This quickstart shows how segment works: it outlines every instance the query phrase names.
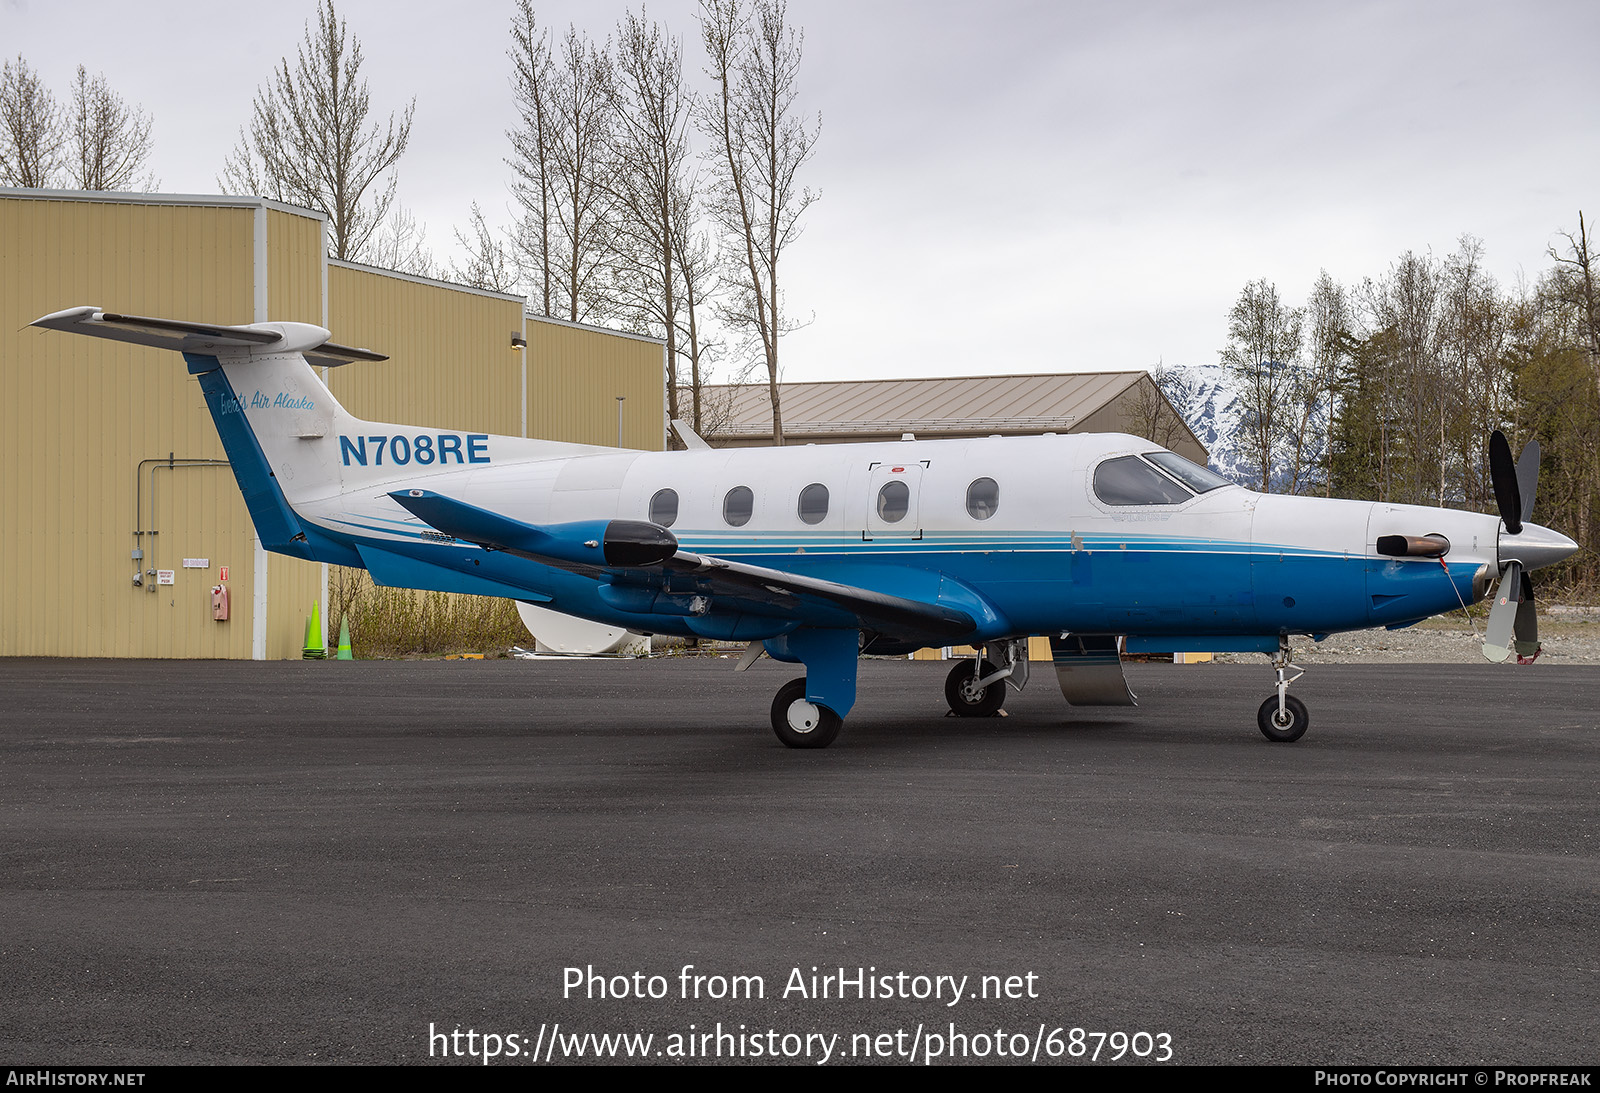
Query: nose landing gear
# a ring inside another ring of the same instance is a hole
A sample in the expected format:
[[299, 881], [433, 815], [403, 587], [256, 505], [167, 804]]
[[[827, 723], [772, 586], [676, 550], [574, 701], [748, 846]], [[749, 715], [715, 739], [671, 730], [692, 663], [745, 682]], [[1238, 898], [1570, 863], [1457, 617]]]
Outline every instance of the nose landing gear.
[[[1273, 662], [1276, 674], [1276, 694], [1264, 701], [1258, 711], [1258, 728], [1269, 741], [1284, 743], [1294, 742], [1304, 735], [1309, 726], [1308, 709], [1302, 701], [1287, 694], [1287, 687], [1304, 674], [1304, 670], [1290, 662], [1290, 649], [1287, 636], [1281, 636], [1279, 652]], [[1292, 670], [1294, 675], [1287, 674]]]

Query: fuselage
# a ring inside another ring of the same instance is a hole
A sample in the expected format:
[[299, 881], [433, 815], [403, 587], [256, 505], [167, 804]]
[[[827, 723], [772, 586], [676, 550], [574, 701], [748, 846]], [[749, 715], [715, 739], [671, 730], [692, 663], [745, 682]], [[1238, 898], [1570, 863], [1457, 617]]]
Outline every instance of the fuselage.
[[[537, 526], [604, 518], [646, 520], [669, 527], [684, 549], [918, 599], [984, 607], [973, 640], [1064, 631], [1125, 634], [1165, 647], [1264, 647], [1282, 634], [1313, 634], [1409, 623], [1477, 599], [1497, 558], [1499, 518], [1464, 511], [1256, 493], [1232, 484], [1196, 491], [1168, 475], [1172, 489], [1132, 498], [1096, 479], [1102, 465], [1162, 450], [1133, 435], [1093, 434], [667, 452], [572, 448], [552, 454], [547, 444], [500, 437], [451, 440], [452, 435], [412, 429], [381, 466], [376, 438], [342, 442], [340, 491], [320, 499], [301, 498], [296, 511], [363, 556], [386, 551], [469, 578], [500, 583], [559, 610], [613, 624], [666, 633], [704, 634], [705, 622], [618, 611], [592, 578], [485, 552], [469, 544], [445, 542], [387, 497], [382, 487], [411, 484], [420, 472], [412, 452], [448, 446], [476, 454], [481, 463], [428, 466], [428, 488]], [[1445, 558], [1384, 557], [1376, 540], [1388, 534], [1445, 536], [1451, 545]]]

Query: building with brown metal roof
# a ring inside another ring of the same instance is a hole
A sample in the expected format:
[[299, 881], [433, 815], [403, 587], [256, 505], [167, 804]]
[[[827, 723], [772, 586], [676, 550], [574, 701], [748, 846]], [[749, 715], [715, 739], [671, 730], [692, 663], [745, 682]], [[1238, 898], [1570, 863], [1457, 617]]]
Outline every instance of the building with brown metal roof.
[[[1147, 437], [1203, 465], [1208, 454], [1146, 371], [1131, 371], [785, 383], [779, 385], [785, 439], [791, 443], [849, 443], [900, 439], [908, 432], [921, 439], [1083, 432], [1124, 432]], [[705, 398], [711, 410], [705, 439], [714, 446], [758, 446], [772, 444], [772, 417], [767, 385], [757, 384], [708, 387]]]

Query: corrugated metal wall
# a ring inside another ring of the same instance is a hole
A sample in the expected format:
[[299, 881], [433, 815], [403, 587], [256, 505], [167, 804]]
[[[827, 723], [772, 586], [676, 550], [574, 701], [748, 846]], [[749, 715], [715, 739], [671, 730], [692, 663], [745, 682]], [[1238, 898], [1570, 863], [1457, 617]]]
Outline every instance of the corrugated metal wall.
[[666, 447], [664, 345], [659, 341], [530, 317], [527, 323], [528, 357], [528, 413], [529, 435], [546, 439], [609, 445], [618, 444], [618, 396], [624, 396], [620, 446], [656, 451]]
[[[73, 200], [0, 198], [0, 553], [0, 653], [13, 655], [244, 657], [250, 654], [249, 598], [228, 624], [210, 620], [210, 591], [220, 564], [232, 565], [230, 584], [248, 590], [251, 581], [250, 522], [228, 466], [137, 467], [143, 458], [221, 459], [224, 455], [197, 386], [172, 353], [24, 328], [33, 318], [74, 305], [93, 304], [115, 311], [230, 323], [252, 321], [253, 210]], [[174, 585], [133, 587], [135, 567], [175, 570]], [[208, 569], [183, 569], [183, 558], [206, 558]], [[140, 545], [146, 553], [142, 564], [129, 557]]]
[[329, 325], [334, 341], [388, 354], [389, 361], [343, 367], [329, 371], [329, 388], [348, 410], [364, 419], [519, 436], [522, 354], [512, 348], [511, 337], [521, 331], [522, 302], [390, 275], [352, 264], [328, 262]]
[[[117, 312], [232, 324], [270, 319], [327, 325], [337, 341], [388, 353], [391, 361], [332, 370], [329, 385], [353, 413], [372, 419], [517, 435], [523, 431], [525, 379], [530, 434], [603, 444], [616, 440], [616, 394], [627, 395], [625, 443], [644, 449], [664, 446], [662, 348], [657, 342], [550, 324], [530, 324], [528, 360], [510, 341], [523, 332], [522, 301], [324, 260], [322, 217], [249, 199], [12, 192], [0, 195], [0, 655], [250, 658], [257, 593], [264, 591], [267, 608], [260, 649], [267, 658], [298, 657], [311, 604], [322, 597], [323, 566], [266, 553], [265, 586], [257, 581], [253, 528], [229, 467], [218, 439], [198, 386], [170, 352], [26, 328], [44, 314], [87, 303]], [[233, 617], [225, 624], [212, 621], [210, 591], [228, 565]], [[131, 583], [136, 570], [173, 570], [173, 585]], [[183, 568], [185, 559], [205, 559], [205, 568]]]

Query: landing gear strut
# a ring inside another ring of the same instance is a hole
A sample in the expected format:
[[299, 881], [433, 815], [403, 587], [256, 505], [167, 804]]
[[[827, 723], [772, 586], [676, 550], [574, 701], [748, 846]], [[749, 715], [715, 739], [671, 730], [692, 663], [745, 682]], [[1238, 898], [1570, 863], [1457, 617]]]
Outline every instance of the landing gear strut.
[[[1304, 674], [1304, 670], [1290, 662], [1290, 649], [1287, 636], [1281, 636], [1279, 651], [1273, 662], [1277, 679], [1276, 694], [1263, 702], [1258, 712], [1258, 727], [1265, 737], [1274, 742], [1294, 742], [1304, 735], [1309, 726], [1308, 709], [1302, 701], [1287, 694], [1287, 687]], [[1294, 675], [1287, 674], [1292, 670]]]
[[836, 738], [856, 699], [857, 655], [863, 639], [856, 630], [802, 628], [763, 642], [767, 653], [778, 661], [803, 664], [808, 675], [791, 681], [778, 691], [771, 708], [771, 723], [776, 736], [786, 747], [811, 749], [828, 747]]

